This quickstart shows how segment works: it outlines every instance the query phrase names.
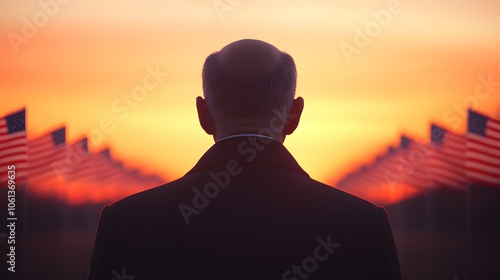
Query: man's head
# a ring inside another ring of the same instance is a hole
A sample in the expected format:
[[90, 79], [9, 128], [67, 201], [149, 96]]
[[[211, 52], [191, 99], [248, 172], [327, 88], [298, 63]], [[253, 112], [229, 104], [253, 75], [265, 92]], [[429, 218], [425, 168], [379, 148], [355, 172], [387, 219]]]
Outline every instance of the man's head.
[[203, 90], [205, 99], [198, 97], [197, 102], [198, 113], [201, 125], [208, 134], [213, 134], [215, 140], [231, 135], [241, 133], [258, 133], [271, 131], [274, 135], [268, 135], [279, 141], [283, 141], [286, 135], [292, 133], [298, 125], [303, 106], [303, 99], [299, 97], [294, 100], [297, 76], [295, 65], [292, 57], [264, 41], [246, 39], [231, 43], [220, 50], [208, 56], [203, 67]]

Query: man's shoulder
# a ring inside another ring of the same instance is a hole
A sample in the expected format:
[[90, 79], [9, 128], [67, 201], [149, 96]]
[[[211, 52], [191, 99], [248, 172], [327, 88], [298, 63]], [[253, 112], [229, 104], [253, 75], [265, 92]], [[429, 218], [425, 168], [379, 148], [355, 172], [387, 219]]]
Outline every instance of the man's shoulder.
[[178, 198], [184, 190], [186, 185], [183, 181], [184, 177], [175, 180], [152, 188], [141, 191], [123, 198], [117, 201], [108, 206], [110, 206], [115, 209], [124, 209], [134, 207], [138, 207], [150, 205], [157, 203], [164, 203], [174, 199]]
[[380, 207], [364, 199], [345, 191], [333, 186], [311, 179], [312, 183], [311, 183], [310, 187], [314, 187], [318, 189], [322, 196], [327, 200], [331, 200], [338, 204], [340, 208], [341, 207], [354, 207], [359, 210], [372, 211], [379, 211]]

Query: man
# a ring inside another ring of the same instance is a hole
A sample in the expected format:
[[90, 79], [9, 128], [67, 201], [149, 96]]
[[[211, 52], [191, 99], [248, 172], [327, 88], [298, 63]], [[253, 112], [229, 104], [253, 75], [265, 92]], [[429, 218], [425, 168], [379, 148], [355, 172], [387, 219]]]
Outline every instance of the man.
[[196, 102], [200, 124], [207, 134], [212, 135], [216, 143], [205, 153], [193, 169], [182, 178], [162, 186], [133, 195], [104, 208], [101, 215], [88, 279], [134, 279], [138, 280], [181, 279], [364, 279], [401, 279], [399, 263], [389, 222], [385, 210], [361, 199], [311, 179], [281, 143], [297, 128], [305, 101], [300, 97], [295, 99], [296, 71], [292, 57], [265, 42], [247, 39], [234, 42], [208, 57], [203, 67], [203, 90], [205, 99], [198, 97]]

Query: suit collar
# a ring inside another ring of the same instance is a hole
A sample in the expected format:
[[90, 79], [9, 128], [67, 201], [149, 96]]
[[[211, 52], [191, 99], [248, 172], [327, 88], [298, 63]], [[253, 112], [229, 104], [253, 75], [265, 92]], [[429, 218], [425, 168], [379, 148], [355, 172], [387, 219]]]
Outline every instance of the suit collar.
[[236, 160], [239, 164], [243, 166], [248, 164], [253, 165], [258, 165], [271, 166], [283, 168], [309, 176], [299, 165], [287, 149], [279, 141], [254, 137], [245, 137], [241, 136], [222, 140], [217, 142], [202, 156], [198, 162], [186, 175], [213, 168], [226, 166], [229, 161]]

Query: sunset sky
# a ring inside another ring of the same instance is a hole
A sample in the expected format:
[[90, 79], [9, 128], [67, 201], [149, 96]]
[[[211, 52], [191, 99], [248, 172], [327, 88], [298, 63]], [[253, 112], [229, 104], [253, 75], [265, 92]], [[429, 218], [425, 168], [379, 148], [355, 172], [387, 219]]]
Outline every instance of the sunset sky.
[[[398, 145], [401, 132], [424, 141], [428, 139], [431, 120], [459, 134], [465, 131], [465, 115], [467, 106], [500, 119], [500, 1], [489, 0], [393, 1], [318, 1], [204, 0], [200, 1], [120, 0], [63, 0], [3, 1], [0, 8], [0, 116], [26, 106], [28, 140], [66, 124], [69, 143], [89, 134], [93, 152], [109, 146], [114, 157], [124, 161], [126, 166], [139, 168], [147, 173], [157, 173], [167, 180], [178, 178], [187, 172], [214, 141], [199, 128], [195, 107], [195, 97], [201, 95], [201, 70], [205, 57], [233, 41], [245, 38], [263, 39], [294, 57], [299, 74], [297, 94], [306, 100], [301, 123], [295, 133], [286, 139], [285, 145], [313, 178], [331, 184], [360, 165], [370, 162], [390, 145]], [[166, 73], [156, 77], [157, 86], [146, 91], [143, 100], [124, 102], [122, 96], [129, 95], [154, 70]], [[105, 132], [99, 131], [101, 122], [107, 123]], [[345, 46], [354, 51], [346, 55]]]

